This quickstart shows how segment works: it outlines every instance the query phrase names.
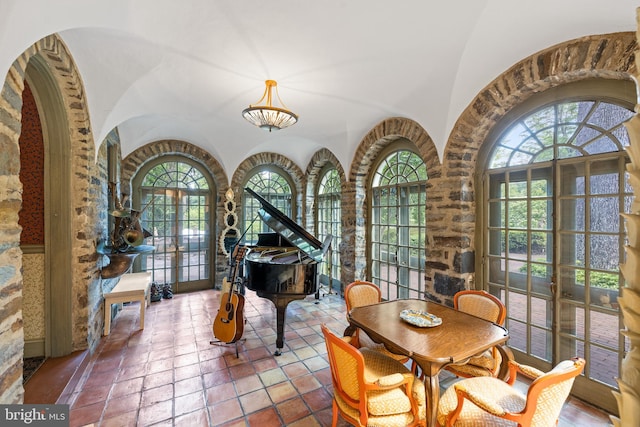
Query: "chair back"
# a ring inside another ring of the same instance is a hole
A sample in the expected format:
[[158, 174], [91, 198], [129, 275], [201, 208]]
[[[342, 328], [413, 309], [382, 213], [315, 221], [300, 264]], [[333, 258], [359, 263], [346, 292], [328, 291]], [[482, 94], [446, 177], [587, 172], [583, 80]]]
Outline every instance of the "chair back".
[[354, 281], [345, 288], [345, 299], [347, 311], [348, 312], [353, 308], [367, 305], [378, 304], [381, 300], [381, 292], [379, 287], [372, 282], [364, 281]]
[[465, 290], [457, 292], [454, 296], [454, 308], [461, 311], [484, 319], [490, 321], [499, 325], [503, 325], [506, 317], [506, 308], [502, 301], [496, 297], [483, 290]]
[[529, 387], [527, 395], [527, 402], [523, 413], [531, 413], [530, 424], [531, 427], [555, 425], [558, 419], [563, 406], [571, 390], [575, 378], [582, 373], [585, 365], [585, 360], [580, 357], [560, 362], [550, 371], [534, 380]]
[[357, 408], [361, 396], [360, 383], [360, 379], [364, 379], [364, 360], [362, 354], [348, 342], [340, 338], [322, 324], [321, 327], [326, 343], [334, 390], [340, 397], [350, 405]]

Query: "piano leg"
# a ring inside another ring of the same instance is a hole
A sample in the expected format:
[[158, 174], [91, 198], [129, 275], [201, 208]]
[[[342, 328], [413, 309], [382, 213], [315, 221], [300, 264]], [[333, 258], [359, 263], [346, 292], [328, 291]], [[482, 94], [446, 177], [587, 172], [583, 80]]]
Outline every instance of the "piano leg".
[[258, 296], [271, 300], [275, 304], [277, 317], [276, 319], [277, 323], [276, 328], [277, 335], [276, 340], [276, 350], [274, 355], [278, 356], [282, 354], [282, 350], [284, 346], [284, 333], [286, 318], [286, 309], [289, 303], [295, 300], [305, 299], [307, 295], [282, 296], [257, 292]]

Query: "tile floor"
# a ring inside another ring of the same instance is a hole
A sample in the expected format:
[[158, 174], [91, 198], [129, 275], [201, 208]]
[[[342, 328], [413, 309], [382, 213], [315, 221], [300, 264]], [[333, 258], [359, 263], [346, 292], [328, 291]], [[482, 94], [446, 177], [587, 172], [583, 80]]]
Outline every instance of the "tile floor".
[[[69, 403], [71, 426], [292, 426], [331, 426], [331, 382], [325, 347], [319, 324], [324, 323], [340, 334], [346, 326], [344, 301], [335, 294], [323, 296], [317, 303], [313, 297], [291, 303], [288, 307], [284, 350], [282, 355], [275, 357], [275, 309], [271, 301], [259, 298], [251, 291], [247, 292], [244, 311], [247, 321], [243, 337], [247, 340], [238, 347], [239, 355], [237, 359], [235, 345], [212, 345], [212, 323], [219, 306], [220, 291], [209, 290], [176, 295], [171, 299], [154, 303], [147, 309], [144, 330], [138, 330], [139, 309], [135, 304], [125, 307], [113, 321], [111, 335], [103, 338], [76, 387], [62, 403]], [[562, 412], [559, 426], [610, 426], [608, 416], [571, 397]], [[341, 419], [338, 425], [347, 426]]]

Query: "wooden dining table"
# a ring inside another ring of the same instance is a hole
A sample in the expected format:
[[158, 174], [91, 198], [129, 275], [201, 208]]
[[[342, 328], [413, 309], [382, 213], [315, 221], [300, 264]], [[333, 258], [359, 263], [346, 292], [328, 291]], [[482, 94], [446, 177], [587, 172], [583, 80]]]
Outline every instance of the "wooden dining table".
[[[473, 356], [495, 346], [499, 349], [503, 359], [500, 375], [506, 376], [506, 360], [512, 358], [511, 352], [501, 346], [509, 339], [507, 330], [499, 325], [440, 304], [416, 299], [400, 299], [366, 306], [355, 307], [348, 314], [349, 328], [358, 327], [367, 333], [373, 341], [384, 344], [390, 352], [407, 355], [418, 364], [425, 377], [427, 405], [427, 426], [437, 426], [436, 416], [440, 396], [439, 373], [447, 364], [464, 362]], [[443, 320], [439, 326], [429, 327], [415, 326], [400, 318], [400, 313], [404, 310], [416, 310], [430, 313]]]

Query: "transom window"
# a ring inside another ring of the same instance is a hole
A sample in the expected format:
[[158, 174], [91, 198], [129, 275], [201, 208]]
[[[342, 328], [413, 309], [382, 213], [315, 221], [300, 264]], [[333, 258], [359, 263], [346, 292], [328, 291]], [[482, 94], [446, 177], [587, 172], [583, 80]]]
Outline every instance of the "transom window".
[[492, 169], [538, 163], [556, 159], [565, 159], [602, 153], [622, 151], [629, 144], [627, 131], [622, 124], [634, 113], [618, 105], [602, 101], [589, 100], [562, 103], [545, 107], [515, 123], [511, 127], [497, 142], [491, 156], [489, 168]]

